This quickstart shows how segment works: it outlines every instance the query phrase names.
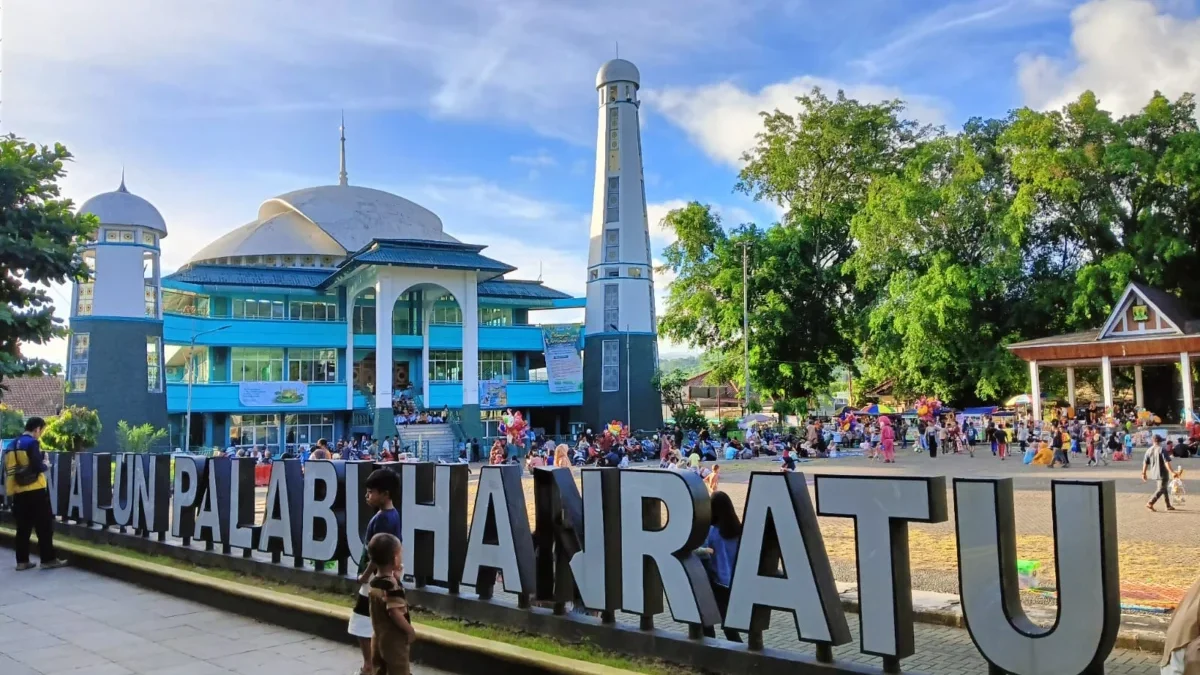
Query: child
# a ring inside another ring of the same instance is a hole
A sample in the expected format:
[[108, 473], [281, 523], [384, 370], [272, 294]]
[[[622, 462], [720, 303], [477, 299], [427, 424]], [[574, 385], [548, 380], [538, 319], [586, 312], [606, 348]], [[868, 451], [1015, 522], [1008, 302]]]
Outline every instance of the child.
[[410, 646], [415, 637], [415, 632], [410, 622], [408, 608], [400, 580], [403, 568], [401, 541], [389, 533], [378, 533], [369, 540], [368, 551], [371, 565], [377, 575], [371, 580], [369, 593], [370, 619], [373, 631], [371, 646], [373, 675], [410, 675], [409, 656]]
[[710, 473], [703, 479], [710, 495], [717, 491], [719, 482], [719, 465], [714, 464]]
[[[365, 499], [368, 505], [379, 510], [368, 522], [365, 541], [370, 542], [381, 534], [391, 535], [399, 541], [402, 536], [400, 515], [394, 506], [394, 499], [400, 489], [400, 481], [395, 473], [387, 469], [377, 469], [370, 474], [365, 483]], [[373, 673], [371, 644], [372, 624], [370, 613], [370, 591], [369, 582], [378, 571], [377, 566], [369, 554], [369, 545], [359, 563], [359, 594], [348, 625], [348, 633], [358, 638], [363, 658], [363, 665], [360, 672], [364, 675]]]

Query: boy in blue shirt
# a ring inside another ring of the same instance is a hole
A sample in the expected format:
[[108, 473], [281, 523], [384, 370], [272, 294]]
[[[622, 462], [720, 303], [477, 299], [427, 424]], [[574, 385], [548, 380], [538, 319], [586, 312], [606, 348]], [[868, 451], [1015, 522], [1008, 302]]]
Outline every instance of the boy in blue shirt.
[[[383, 533], [392, 535], [400, 540], [402, 535], [400, 514], [393, 504], [400, 492], [400, 480], [396, 473], [388, 469], [377, 469], [370, 474], [365, 483], [366, 488], [365, 499], [368, 505], [378, 510], [368, 523], [364, 542], [370, 542], [375, 535]], [[375, 563], [370, 560], [365, 547], [359, 563], [359, 577], [360, 587], [355, 606], [349, 621], [348, 632], [358, 639], [363, 658], [362, 674], [369, 675], [373, 672], [371, 639], [373, 634], [370, 613], [370, 582], [377, 570]]]

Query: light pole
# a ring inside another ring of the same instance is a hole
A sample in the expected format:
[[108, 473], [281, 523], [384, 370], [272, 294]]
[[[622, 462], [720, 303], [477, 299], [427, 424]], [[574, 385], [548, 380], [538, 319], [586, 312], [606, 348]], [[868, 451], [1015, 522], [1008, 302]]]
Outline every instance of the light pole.
[[198, 337], [228, 329], [232, 326], [227, 324], [222, 326], [201, 332], [194, 331], [190, 341], [188, 353], [188, 375], [183, 452], [188, 453], [190, 449], [190, 434], [192, 399], [195, 370], [194, 350]]
[[741, 244], [743, 251], [743, 331], [744, 353], [744, 395], [743, 412], [744, 416], [749, 413], [750, 393], [750, 370], [748, 334], [748, 251], [749, 241], [743, 240]]

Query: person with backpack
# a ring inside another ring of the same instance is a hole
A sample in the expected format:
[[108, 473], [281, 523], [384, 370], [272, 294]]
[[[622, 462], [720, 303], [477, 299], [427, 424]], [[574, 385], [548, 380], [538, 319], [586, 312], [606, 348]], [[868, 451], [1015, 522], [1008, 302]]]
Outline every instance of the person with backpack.
[[30, 539], [33, 532], [37, 533], [41, 561], [43, 569], [52, 569], [66, 565], [65, 561], [58, 558], [53, 542], [53, 516], [46, 475], [48, 468], [45, 457], [40, 448], [39, 439], [47, 424], [41, 417], [32, 417], [26, 422], [23, 434], [12, 442], [5, 450], [3, 460], [6, 492], [11, 497], [13, 515], [16, 522], [16, 529], [14, 546], [18, 571], [25, 571], [37, 566], [30, 561]]

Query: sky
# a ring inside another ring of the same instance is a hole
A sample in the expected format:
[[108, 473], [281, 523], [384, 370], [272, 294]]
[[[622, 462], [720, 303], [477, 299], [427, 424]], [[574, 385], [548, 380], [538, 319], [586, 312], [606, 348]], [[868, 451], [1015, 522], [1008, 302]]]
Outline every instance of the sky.
[[[313, 0], [5, 0], [0, 17], [0, 131], [41, 143], [64, 142], [75, 155], [63, 188], [77, 202], [117, 187], [124, 168], [128, 188], [158, 206], [170, 229], [163, 246], [163, 270], [172, 272], [212, 238], [254, 219], [260, 202], [279, 193], [337, 181], [339, 115], [345, 110], [349, 182], [400, 194], [438, 213], [449, 233], [520, 269], [509, 277], [537, 279], [576, 296], [583, 293], [595, 157], [595, 72], [616, 53], [636, 63], [642, 74], [642, 142], [654, 256], [670, 241], [658, 223], [666, 212], [694, 200], [714, 205], [727, 225], [772, 223], [779, 211], [733, 191], [742, 153], [753, 144], [763, 110], [797, 111], [795, 97], [817, 86], [864, 100], [903, 99], [913, 117], [955, 129], [971, 117], [1002, 116], [1015, 107], [1056, 108], [1089, 88], [1115, 113], [1135, 112], [1157, 88], [1170, 96], [1200, 90], [1200, 20], [1194, 0], [608, 0], [600, 3], [582, 0], [357, 0], [351, 4]], [[66, 358], [64, 341], [24, 348], [24, 352], [61, 363]], [[658, 274], [659, 314], [670, 276]], [[663, 355], [687, 351], [690, 345], [662, 343]], [[65, 313], [69, 291], [52, 289]], [[576, 310], [553, 318], [580, 321]]]

